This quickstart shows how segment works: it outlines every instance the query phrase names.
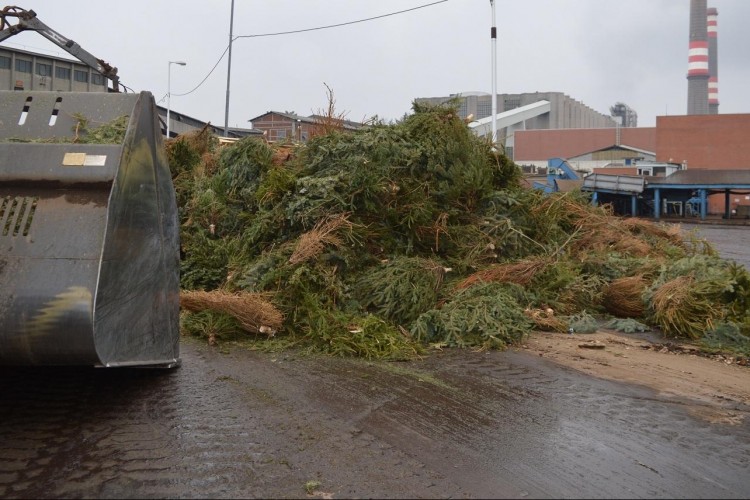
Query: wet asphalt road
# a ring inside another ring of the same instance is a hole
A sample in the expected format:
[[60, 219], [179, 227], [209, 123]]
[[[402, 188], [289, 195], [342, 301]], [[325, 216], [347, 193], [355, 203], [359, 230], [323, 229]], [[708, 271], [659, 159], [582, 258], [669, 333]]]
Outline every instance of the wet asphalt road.
[[733, 260], [744, 265], [750, 270], [750, 226], [738, 225], [718, 225], [696, 224], [681, 224], [682, 228], [687, 231], [695, 231], [697, 235], [710, 241], [716, 248], [723, 258]]
[[[523, 352], [478, 353], [448, 350], [414, 363], [384, 363], [282, 354], [263, 354], [232, 347], [224, 353], [191, 339], [182, 343], [183, 367], [169, 372], [64, 368], [0, 368], [0, 498], [305, 498], [307, 485], [321, 498], [750, 498], [750, 417], [739, 425], [711, 424], [690, 415], [691, 401], [664, 397], [645, 388], [595, 379]], [[746, 233], [720, 233], [721, 239], [745, 249]], [[734, 411], [748, 416], [750, 408], [736, 405]]]

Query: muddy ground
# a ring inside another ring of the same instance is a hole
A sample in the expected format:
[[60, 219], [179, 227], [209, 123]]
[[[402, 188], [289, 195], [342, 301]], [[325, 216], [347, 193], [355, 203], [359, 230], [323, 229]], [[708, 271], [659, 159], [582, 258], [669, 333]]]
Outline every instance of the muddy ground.
[[[435, 351], [418, 362], [398, 363], [254, 352], [232, 345], [218, 349], [188, 338], [182, 342], [183, 367], [172, 371], [0, 368], [0, 497], [7, 498], [406, 498], [749, 498], [750, 486], [750, 367], [660, 347], [658, 339], [603, 331], [592, 335], [536, 333], [522, 346], [503, 352]], [[745, 241], [750, 229], [738, 233], [718, 232], [728, 242]], [[594, 340], [605, 346], [599, 350], [579, 346]]]

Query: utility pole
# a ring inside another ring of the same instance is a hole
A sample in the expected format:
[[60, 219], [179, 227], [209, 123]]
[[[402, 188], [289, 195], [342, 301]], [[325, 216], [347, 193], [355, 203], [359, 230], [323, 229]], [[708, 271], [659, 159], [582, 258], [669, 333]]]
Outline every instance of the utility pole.
[[494, 148], [498, 138], [497, 133], [497, 124], [496, 120], [497, 110], [497, 70], [496, 51], [497, 33], [495, 21], [495, 5], [494, 0], [490, 0], [492, 12], [491, 42], [492, 72], [492, 103], [492, 143]]
[[224, 137], [228, 137], [228, 119], [229, 113], [230, 91], [230, 84], [231, 64], [232, 54], [233, 32], [234, 1], [232, 0], [231, 4], [230, 25], [229, 38], [228, 63], [226, 97], [224, 129]]

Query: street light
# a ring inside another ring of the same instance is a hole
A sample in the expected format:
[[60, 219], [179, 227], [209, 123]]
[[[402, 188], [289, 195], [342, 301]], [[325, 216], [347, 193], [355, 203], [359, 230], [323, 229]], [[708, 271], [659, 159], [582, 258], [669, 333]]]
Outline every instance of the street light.
[[176, 64], [181, 66], [185, 66], [187, 62], [181, 61], [169, 61], [168, 68], [168, 82], [167, 105], [167, 120], [166, 134], [167, 138], [170, 138], [170, 112], [171, 90], [171, 65]]
[[492, 144], [494, 149], [498, 138], [497, 133], [497, 63], [496, 51], [497, 33], [495, 18], [495, 5], [494, 0], [490, 0], [492, 14], [491, 41], [492, 91], [492, 112]]

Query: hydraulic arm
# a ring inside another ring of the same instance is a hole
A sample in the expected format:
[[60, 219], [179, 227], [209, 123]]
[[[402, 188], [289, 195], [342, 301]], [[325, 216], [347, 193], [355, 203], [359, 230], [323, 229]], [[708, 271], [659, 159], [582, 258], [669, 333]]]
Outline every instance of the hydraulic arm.
[[[26, 30], [32, 30], [37, 32], [95, 70], [102, 74], [112, 82], [112, 91], [119, 92], [119, 78], [117, 74], [117, 68], [98, 58], [82, 48], [79, 44], [67, 38], [51, 28], [41, 21], [33, 10], [28, 10], [15, 6], [7, 6], [0, 11], [0, 42], [16, 34]], [[16, 20], [15, 24], [11, 23], [12, 18]]]

